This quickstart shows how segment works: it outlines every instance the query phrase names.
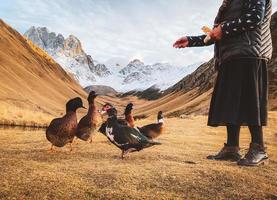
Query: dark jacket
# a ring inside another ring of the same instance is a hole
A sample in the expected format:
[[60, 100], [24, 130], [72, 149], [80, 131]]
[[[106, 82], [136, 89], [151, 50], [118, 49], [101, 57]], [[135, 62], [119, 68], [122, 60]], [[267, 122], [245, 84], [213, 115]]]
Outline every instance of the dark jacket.
[[[215, 58], [216, 66], [221, 65], [224, 61], [235, 58], [256, 58], [269, 60], [272, 56], [272, 44], [270, 28], [270, 23], [272, 8], [272, 4], [271, 0], [265, 0], [265, 8], [263, 18], [259, 24], [252, 30], [247, 30], [242, 32], [238, 35], [228, 36], [224, 34], [223, 38], [219, 41], [215, 43]], [[224, 8], [223, 12], [219, 12], [215, 22], [217, 24], [228, 23], [232, 23], [232, 21], [241, 17], [242, 15], [247, 13], [247, 6], [246, 0], [230, 0], [228, 5]]]
[[214, 42], [204, 43], [204, 39], [207, 35], [195, 36], [189, 36], [188, 38], [190, 47], [205, 46], [215, 44], [215, 66], [217, 67], [228, 60], [238, 58], [253, 58], [269, 60], [272, 56], [272, 44], [270, 28], [270, 24], [272, 8], [272, 0], [225, 0], [220, 8], [215, 20], [215, 26], [222, 26], [223, 37], [220, 41]]

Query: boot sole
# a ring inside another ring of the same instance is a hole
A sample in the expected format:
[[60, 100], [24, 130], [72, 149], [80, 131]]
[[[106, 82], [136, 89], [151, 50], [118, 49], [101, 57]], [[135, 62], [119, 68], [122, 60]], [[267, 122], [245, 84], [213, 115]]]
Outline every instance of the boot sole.
[[241, 158], [236, 158], [233, 156], [226, 156], [225, 158], [220, 158], [222, 159], [219, 158], [207, 157], [205, 158], [209, 160], [220, 161], [224, 161], [237, 162], [242, 158], [240, 157]]
[[266, 158], [262, 160], [258, 163], [252, 164], [242, 164], [238, 163], [239, 166], [254, 167], [256, 167], [262, 165], [268, 165], [269, 163], [269, 158]]

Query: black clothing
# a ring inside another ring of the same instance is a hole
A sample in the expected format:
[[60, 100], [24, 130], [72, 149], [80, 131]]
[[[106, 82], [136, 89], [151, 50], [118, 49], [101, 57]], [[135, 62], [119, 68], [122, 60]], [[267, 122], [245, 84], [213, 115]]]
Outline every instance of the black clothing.
[[[256, 58], [268, 60], [272, 57], [272, 45], [270, 29], [270, 23], [272, 7], [272, 3], [271, 0], [225, 0], [221, 7], [215, 20], [214, 26], [222, 25], [223, 37], [220, 41], [215, 42], [215, 63], [216, 67], [230, 59], [237, 58]], [[190, 47], [199, 46], [206, 46], [214, 43], [212, 42], [205, 44], [204, 41], [205, 35], [195, 37], [189, 36], [188, 38]]]
[[227, 146], [235, 147], [239, 147], [239, 143], [240, 129], [241, 127], [237, 125], [228, 125], [227, 128]]
[[216, 42], [215, 49], [215, 58], [217, 66], [221, 65], [221, 64], [230, 59], [239, 58], [256, 58], [268, 60], [272, 58], [272, 44], [270, 28], [271, 13], [272, 9], [272, 4], [271, 0], [229, 0], [229, 5], [225, 9], [221, 16], [219, 16], [219, 24], [222, 26], [223, 36], [221, 40]]
[[260, 126], [249, 126], [249, 128], [251, 135], [251, 142], [257, 144], [258, 144], [263, 147], [264, 146], [263, 133], [263, 128]]
[[268, 93], [268, 86], [267, 65], [265, 60], [245, 58], [243, 59], [235, 59], [225, 63], [219, 67], [217, 78], [211, 102], [209, 114], [208, 125], [211, 126], [244, 125], [251, 126], [267, 126], [267, 115]]

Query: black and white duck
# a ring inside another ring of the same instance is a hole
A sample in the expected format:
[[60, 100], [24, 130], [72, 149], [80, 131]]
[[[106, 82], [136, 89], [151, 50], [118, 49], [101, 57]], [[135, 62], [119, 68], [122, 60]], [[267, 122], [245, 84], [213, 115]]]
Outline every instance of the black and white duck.
[[[115, 107], [111, 104], [109, 103], [105, 103], [107, 104], [103, 105], [102, 110], [100, 111], [102, 118], [103, 122], [104, 121], [98, 131], [103, 134], [106, 135], [106, 134], [107, 120], [106, 122], [103, 118], [103, 114], [104, 116], [107, 112], [109, 110]], [[127, 119], [126, 121], [126, 116], [125, 119], [121, 118], [117, 118], [117, 120], [119, 124], [128, 126], [129, 125]], [[127, 105], [125, 109], [125, 113], [126, 112], [127, 106], [129, 105]]]
[[66, 105], [66, 114], [61, 118], [57, 118], [53, 120], [52, 120], [50, 124], [46, 130], [46, 137], [48, 141], [52, 144], [51, 149], [52, 151], [54, 146], [59, 147], [63, 147], [67, 144], [70, 143], [70, 149], [72, 152], [72, 143], [76, 134], [77, 128], [77, 117], [76, 112], [78, 108], [85, 108], [81, 99], [81, 98], [77, 97], [68, 101]]
[[146, 148], [156, 145], [160, 145], [161, 143], [151, 140], [150, 140], [141, 133], [140, 133], [138, 129], [133, 128], [126, 125], [122, 125], [118, 122], [117, 115], [117, 110], [114, 108], [112, 108], [107, 111], [109, 118], [108, 116], [107, 124], [105, 132], [106, 133], [106, 137], [116, 146], [120, 149], [122, 150], [121, 158], [123, 159], [126, 154], [133, 152], [140, 151]]
[[95, 98], [96, 100], [97, 94], [94, 92], [96, 91], [91, 91], [88, 96], [87, 100], [89, 105], [88, 112], [79, 122], [77, 128], [76, 136], [80, 139], [84, 141], [88, 141], [92, 142], [92, 135], [97, 131], [95, 131], [97, 127], [98, 121], [99, 112], [97, 111], [95, 103]]

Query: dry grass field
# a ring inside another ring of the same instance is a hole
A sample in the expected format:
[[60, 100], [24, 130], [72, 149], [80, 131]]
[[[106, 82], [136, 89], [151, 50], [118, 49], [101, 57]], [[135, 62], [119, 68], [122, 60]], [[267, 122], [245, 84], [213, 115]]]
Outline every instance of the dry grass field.
[[[277, 199], [277, 113], [270, 113], [270, 125], [265, 131], [270, 161], [269, 165], [252, 168], [238, 167], [235, 163], [211, 161], [204, 159], [208, 154], [215, 152], [223, 145], [225, 137], [225, 128], [207, 128], [205, 116], [190, 116], [185, 119], [170, 118], [166, 120], [166, 133], [158, 139], [164, 144], [140, 152], [128, 155], [124, 161], [119, 159], [120, 151], [108, 143], [106, 138], [99, 134], [96, 135], [92, 144], [81, 142], [74, 146], [74, 153], [69, 153], [68, 146], [53, 153], [48, 152], [50, 145], [46, 140], [43, 130], [0, 129], [0, 136], [0, 199], [137, 199]], [[243, 129], [241, 143], [243, 154], [248, 147], [249, 137], [247, 129]], [[151, 119], [137, 121], [137, 125], [149, 123]]]

